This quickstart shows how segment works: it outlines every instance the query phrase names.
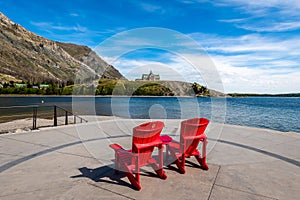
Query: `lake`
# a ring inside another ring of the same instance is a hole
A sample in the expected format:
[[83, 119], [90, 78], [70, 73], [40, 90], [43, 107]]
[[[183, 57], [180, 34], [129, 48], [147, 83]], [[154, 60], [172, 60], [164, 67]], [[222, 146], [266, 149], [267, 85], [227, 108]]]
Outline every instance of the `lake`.
[[[258, 97], [236, 98], [215, 98], [193, 97], [79, 97], [65, 96], [61, 97], [47, 96], [2, 96], [0, 99], [0, 107], [11, 106], [45, 105], [54, 104], [72, 111], [79, 115], [93, 114], [98, 115], [112, 115], [130, 118], [149, 118], [153, 119], [158, 118], [183, 119], [195, 117], [205, 117], [211, 120], [211, 121], [237, 125], [272, 129], [287, 132], [289, 131], [300, 132], [300, 98], [276, 97]], [[8, 109], [0, 108], [0, 122], [6, 121], [3, 119], [13, 119], [20, 111], [24, 117], [26, 112], [30, 118], [30, 111], [20, 110], [8, 111]], [[46, 111], [50, 114], [53, 111]]]

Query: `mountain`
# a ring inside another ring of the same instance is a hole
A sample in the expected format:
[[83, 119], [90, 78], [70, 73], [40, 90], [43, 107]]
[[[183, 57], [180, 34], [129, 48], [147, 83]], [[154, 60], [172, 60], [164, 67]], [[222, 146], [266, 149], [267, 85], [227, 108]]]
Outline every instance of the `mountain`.
[[49, 82], [64, 83], [68, 81], [74, 81], [74, 79], [80, 77], [80, 80], [91, 79], [98, 79], [101, 77], [111, 79], [125, 79], [120, 72], [112, 66], [108, 64], [103, 60], [93, 51], [89, 47], [66, 43], [56, 42], [42, 37], [27, 30], [20, 25], [13, 22], [3, 14], [0, 11], [0, 82], [4, 80], [22, 81], [26, 82], [35, 83]]

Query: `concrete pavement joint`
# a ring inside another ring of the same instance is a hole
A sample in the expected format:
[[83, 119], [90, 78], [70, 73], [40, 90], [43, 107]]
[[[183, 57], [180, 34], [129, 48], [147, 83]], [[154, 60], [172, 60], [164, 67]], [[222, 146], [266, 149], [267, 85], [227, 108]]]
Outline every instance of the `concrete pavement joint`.
[[55, 152], [66, 155], [75, 156], [83, 158], [89, 158], [97, 160], [96, 159], [96, 158], [92, 156], [88, 156], [82, 155], [71, 153], [59, 151], [55, 151]]
[[208, 195], [208, 200], [210, 199], [212, 192], [216, 183], [217, 178], [221, 168], [220, 164], [218, 167], [218, 170], [214, 179], [213, 185], [212, 186], [210, 190], [209, 197]]
[[4, 195], [0, 195], [0, 197], [5, 197], [17, 195], [22, 194], [26, 194], [34, 192], [42, 191], [44, 189], [39, 189], [35, 190], [29, 191], [20, 192], [9, 194]]
[[60, 132], [65, 135], [78, 139], [80, 139], [77, 135], [75, 136], [71, 134], [63, 132], [64, 131], [57, 131]]
[[[28, 191], [17, 192], [9, 194], [4, 195], [0, 195], [0, 197], [6, 197], [13, 196], [21, 194], [26, 194], [36, 192], [43, 191], [47, 191], [53, 189], [53, 187], [48, 187], [45, 189], [39, 189]], [[71, 186], [61, 186], [59, 187], [66, 188], [71, 188]]]
[[222, 185], [216, 184], [215, 185], [217, 186], [229, 189], [236, 191], [242, 192], [245, 193], [252, 195], [258, 196], [270, 199], [277, 200], [279, 199], [275, 198], [259, 194], [255, 193], [253, 193], [246, 191], [238, 189], [237, 189], [230, 187]]
[[92, 183], [86, 183], [88, 184], [95, 187], [99, 188], [103, 190], [105, 190], [112, 193], [123, 197], [128, 199], [135, 200], [134, 198], [127, 196], [117, 192], [115, 192], [111, 190], [104, 188]]
[[18, 154], [14, 154], [2, 153], [1, 151], [0, 155], [5, 155], [10, 156], [21, 157], [25, 155], [20, 154], [16, 155]]
[[35, 145], [43, 147], [52, 147], [48, 145], [38, 144], [40, 143], [34, 143], [26, 141], [14, 139], [15, 138], [6, 137], [5, 139], [13, 140], [19, 142], [27, 144]]
[[[104, 131], [102, 132], [108, 136], [107, 138], [114, 138], [116, 137], [110, 134], [106, 131], [102, 130]], [[128, 134], [124, 133], [123, 137], [130, 136], [131, 138], [132, 134]]]

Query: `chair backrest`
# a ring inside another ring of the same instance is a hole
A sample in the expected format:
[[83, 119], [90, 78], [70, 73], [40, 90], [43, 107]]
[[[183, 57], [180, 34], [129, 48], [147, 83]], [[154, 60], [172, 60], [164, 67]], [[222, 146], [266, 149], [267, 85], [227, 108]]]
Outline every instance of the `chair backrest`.
[[209, 120], [205, 118], [193, 118], [181, 122], [180, 142], [182, 145], [185, 143], [185, 146], [180, 148], [182, 153], [191, 154], [197, 148], [200, 141], [200, 139], [186, 139], [196, 136], [200, 136], [198, 135], [204, 134], [204, 132], [206, 128], [209, 123]]
[[140, 125], [134, 128], [133, 129], [132, 147], [132, 151], [133, 153], [137, 153], [139, 152], [141, 154], [140, 161], [142, 163], [147, 160], [152, 153], [154, 149], [154, 146], [150, 146], [146, 148], [140, 149], [139, 150], [135, 144], [148, 144], [155, 141], [159, 140], [159, 137], [162, 130], [164, 126], [164, 123], [160, 121], [155, 121], [153, 122], [148, 122]]

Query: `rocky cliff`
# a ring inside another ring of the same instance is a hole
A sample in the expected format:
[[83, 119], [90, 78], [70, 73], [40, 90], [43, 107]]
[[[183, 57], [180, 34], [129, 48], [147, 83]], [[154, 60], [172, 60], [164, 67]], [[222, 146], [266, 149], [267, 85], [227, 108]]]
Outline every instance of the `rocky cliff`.
[[13, 22], [0, 12], [0, 77], [4, 77], [6, 79], [18, 80], [33, 83], [50, 82], [61, 83], [74, 80], [76, 76], [80, 76], [82, 78], [91, 78], [92, 73], [92, 79], [97, 79], [101, 77], [112, 79], [124, 78], [117, 69], [108, 64], [95, 53], [89, 47], [52, 41], [42, 37], [27, 30], [20, 25]]

